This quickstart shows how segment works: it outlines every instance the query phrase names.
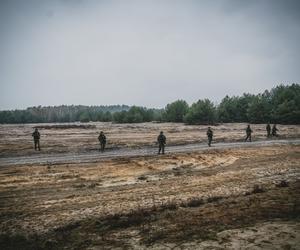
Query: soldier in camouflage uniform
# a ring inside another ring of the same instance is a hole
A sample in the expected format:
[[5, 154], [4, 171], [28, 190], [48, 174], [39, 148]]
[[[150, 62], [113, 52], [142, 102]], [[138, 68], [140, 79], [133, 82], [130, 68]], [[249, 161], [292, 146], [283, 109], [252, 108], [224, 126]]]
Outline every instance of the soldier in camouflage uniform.
[[159, 155], [161, 151], [163, 155], [164, 153], [164, 151], [166, 142], [166, 138], [164, 134], [163, 135], [163, 131], [161, 131], [157, 139], [157, 141], [159, 145], [159, 149], [158, 153]]
[[100, 147], [99, 151], [104, 152], [106, 143], [106, 137], [103, 132], [104, 131], [101, 131], [99, 137], [98, 135], [98, 139], [100, 143]]
[[245, 143], [249, 138], [250, 143], [252, 140], [251, 139], [251, 135], [253, 131], [251, 129], [249, 124], [246, 129], [246, 136]]
[[37, 128], [35, 128], [35, 130], [32, 134], [32, 136], [34, 140], [34, 145], [36, 151], [38, 149], [40, 152], [40, 141], [39, 143], [40, 138], [40, 134]]
[[272, 136], [276, 136], [277, 137], [278, 136], [277, 132], [278, 130], [276, 126], [276, 124], [274, 124], [272, 128]]
[[207, 133], [208, 141], [208, 146], [211, 147], [211, 144], [213, 136], [213, 130], [212, 132], [211, 127], [208, 127]]
[[270, 137], [271, 135], [271, 127], [269, 122], [266, 126], [267, 133], [267, 137]]

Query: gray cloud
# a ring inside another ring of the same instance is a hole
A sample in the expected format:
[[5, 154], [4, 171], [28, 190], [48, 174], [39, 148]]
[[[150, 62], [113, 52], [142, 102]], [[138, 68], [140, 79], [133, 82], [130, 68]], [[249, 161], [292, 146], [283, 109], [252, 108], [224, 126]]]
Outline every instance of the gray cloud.
[[161, 1], [152, 0], [146, 1], [72, 1], [68, 0], [56, 1], [13, 1], [0, 1], [0, 32], [1, 36], [0, 51], [0, 109], [22, 108], [35, 105], [81, 104], [93, 105], [102, 104], [134, 104], [152, 107], [160, 107], [178, 98], [186, 99], [190, 103], [200, 98], [209, 98], [218, 102], [225, 94], [236, 95], [246, 92], [256, 93], [281, 83], [299, 82], [300, 74], [299, 70], [300, 6], [299, 1], [281, 1], [277, 0], [255, 1], [222, 0], [216, 1], [171, 0]]

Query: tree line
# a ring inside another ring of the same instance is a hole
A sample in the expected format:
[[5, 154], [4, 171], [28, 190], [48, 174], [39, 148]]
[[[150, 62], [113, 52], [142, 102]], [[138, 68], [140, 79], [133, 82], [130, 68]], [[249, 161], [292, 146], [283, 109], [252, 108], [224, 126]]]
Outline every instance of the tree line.
[[154, 121], [161, 122], [183, 122], [189, 124], [214, 124], [220, 122], [238, 122], [261, 123], [300, 124], [300, 84], [293, 84], [288, 86], [280, 85], [270, 90], [266, 90], [262, 93], [255, 95], [246, 93], [241, 96], [225, 96], [220, 103], [216, 105], [208, 99], [199, 100], [191, 105], [183, 100], [178, 100], [169, 104], [163, 109], [150, 109], [142, 107], [121, 105], [107, 106], [65, 106], [67, 105], [52, 107], [34, 107], [24, 110], [4, 111], [0, 111], [0, 123], [31, 123], [54, 122], [71, 122], [78, 121], [82, 122], [95, 121], [109, 121], [117, 123], [137, 123]]
[[24, 110], [0, 111], [0, 123], [40, 123], [63, 122], [74, 122], [79, 121], [83, 122], [96, 121], [112, 121], [112, 113], [120, 111], [126, 111], [130, 109], [130, 107], [126, 105], [95, 106], [73, 105], [60, 105], [62, 106], [35, 107], [31, 107]]

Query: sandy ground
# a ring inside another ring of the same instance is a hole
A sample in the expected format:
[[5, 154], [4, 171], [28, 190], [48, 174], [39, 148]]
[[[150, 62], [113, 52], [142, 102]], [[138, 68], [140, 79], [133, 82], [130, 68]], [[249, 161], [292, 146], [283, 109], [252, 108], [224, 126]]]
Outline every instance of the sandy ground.
[[[207, 139], [206, 134], [207, 126], [190, 126], [179, 123], [152, 123], [130, 124], [117, 124], [96, 122], [84, 123], [91, 128], [50, 129], [46, 128], [40, 128], [42, 151], [38, 153], [77, 152], [96, 151], [99, 147], [97, 138], [100, 131], [103, 130], [107, 137], [107, 148], [123, 148], [125, 147], [136, 148], [144, 146], [154, 146], [158, 134], [162, 129], [167, 137], [167, 141], [168, 145], [173, 145], [206, 142]], [[56, 124], [27, 124], [25, 125], [0, 125], [0, 157], [8, 156], [36, 154], [33, 150], [33, 141], [31, 135], [35, 126], [52, 126]], [[245, 136], [245, 129], [247, 124], [239, 123], [227, 123], [216, 126], [212, 126], [214, 133], [214, 142], [223, 142], [242, 141]], [[278, 125], [280, 138], [300, 138], [300, 126], [294, 125]], [[252, 124], [253, 132], [253, 140], [266, 140], [265, 124]], [[80, 125], [80, 123], [73, 123], [73, 125]]]
[[[0, 167], [5, 166], [3, 167], [18, 165], [48, 165], [48, 166], [67, 163], [69, 164], [92, 163], [98, 162], [109, 159], [113, 160], [114, 159], [144, 156], [154, 156], [158, 154], [158, 146], [153, 147], [146, 146], [138, 148], [130, 148], [126, 147], [118, 149], [109, 149], [104, 152], [95, 151], [83, 152], [56, 152], [39, 154], [39, 151], [35, 154], [23, 156], [22, 155], [4, 156], [0, 157]], [[207, 143], [198, 143], [179, 145], [168, 145], [165, 150], [165, 154], [184, 153], [188, 153], [199, 152], [209, 150], [235, 148], [245, 148], [258, 147], [282, 145], [300, 145], [300, 139], [292, 138], [287, 139], [265, 140], [246, 142], [223, 142], [215, 143], [214, 140], [210, 148]]]
[[240, 229], [226, 230], [217, 234], [215, 240], [210, 240], [199, 242], [195, 241], [181, 244], [173, 244], [155, 245], [148, 248], [152, 249], [191, 249], [189, 250], [198, 249], [209, 249], [213, 250], [218, 249], [263, 249], [268, 250], [299, 249], [300, 235], [299, 233], [300, 229], [300, 222], [280, 221], [275, 221], [270, 222], [258, 223], [253, 226]]
[[[279, 145], [248, 148], [218, 149], [188, 153], [173, 153], [163, 156], [127, 157], [103, 160], [95, 163], [77, 164], [4, 166], [0, 168], [0, 249], [31, 249], [35, 248], [54, 249], [184, 249], [299, 249], [300, 201], [300, 145]], [[298, 127], [289, 126], [286, 130], [298, 131]], [[192, 127], [194, 134], [199, 133], [199, 127]], [[155, 134], [154, 132], [146, 137], [150, 140]], [[174, 130], [179, 129], [180, 125], [175, 125]], [[181, 125], [185, 130], [190, 127]], [[230, 137], [237, 140], [241, 137]]]

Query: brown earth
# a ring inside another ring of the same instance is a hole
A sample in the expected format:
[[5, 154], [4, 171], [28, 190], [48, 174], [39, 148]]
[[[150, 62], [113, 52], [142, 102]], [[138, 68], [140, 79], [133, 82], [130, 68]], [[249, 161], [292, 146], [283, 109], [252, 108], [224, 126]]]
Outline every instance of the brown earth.
[[[154, 145], [159, 131], [163, 130], [167, 137], [167, 141], [168, 145], [188, 144], [199, 142], [206, 142], [207, 139], [206, 134], [207, 126], [202, 125], [198, 126], [185, 125], [180, 123], [152, 123], [130, 124], [118, 124], [95, 122], [90, 123], [52, 124], [37, 124], [15, 125], [0, 125], [0, 157], [9, 156], [27, 155], [34, 154], [33, 145], [32, 134], [34, 127], [40, 126], [41, 140], [42, 153], [75, 152], [81, 152], [92, 151], [98, 149], [99, 145], [97, 138], [100, 131], [103, 130], [107, 137], [107, 148], [140, 147]], [[216, 126], [212, 126], [214, 133], [214, 142], [223, 142], [242, 141], [245, 136], [245, 129], [247, 124], [241, 123], [229, 123]], [[300, 125], [278, 125], [280, 138], [300, 138]], [[253, 140], [266, 140], [265, 124], [252, 124], [253, 132]]]
[[[0, 168], [0, 249], [127, 249], [298, 249], [300, 245], [300, 165], [300, 145], [295, 145], [212, 150], [189, 153], [177, 153], [160, 156], [108, 159], [97, 163], [48, 165], [12, 166]], [[205, 128], [191, 127], [196, 130], [189, 135], [203, 134]], [[178, 133], [181, 137], [183, 132], [171, 134], [165, 127], [174, 143], [183, 143], [174, 139]], [[279, 131], [300, 131], [297, 126], [292, 126]], [[233, 136], [239, 129], [245, 126], [237, 125]], [[123, 133], [118, 140], [126, 141]], [[156, 135], [153, 131], [148, 140]], [[239, 137], [227, 137], [238, 140]], [[139, 140], [135, 145], [141, 145]], [[174, 129], [181, 127], [177, 124]]]

